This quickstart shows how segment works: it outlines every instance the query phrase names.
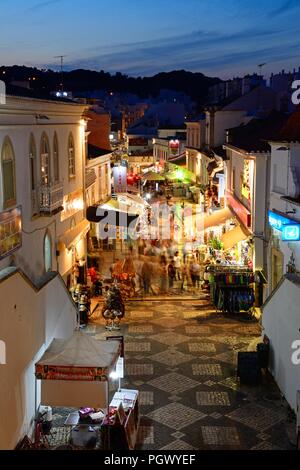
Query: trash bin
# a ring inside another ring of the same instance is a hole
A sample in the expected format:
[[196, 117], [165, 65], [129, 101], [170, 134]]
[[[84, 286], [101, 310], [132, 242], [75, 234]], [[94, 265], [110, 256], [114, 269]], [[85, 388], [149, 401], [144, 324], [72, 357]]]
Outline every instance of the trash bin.
[[261, 343], [257, 344], [257, 350], [259, 363], [261, 368], [266, 369], [268, 368], [269, 360], [269, 348], [270, 350], [269, 344], [264, 343]]
[[260, 368], [258, 353], [256, 352], [238, 352], [238, 357], [237, 374], [240, 379], [241, 384], [254, 385], [259, 385], [261, 382], [261, 366]]

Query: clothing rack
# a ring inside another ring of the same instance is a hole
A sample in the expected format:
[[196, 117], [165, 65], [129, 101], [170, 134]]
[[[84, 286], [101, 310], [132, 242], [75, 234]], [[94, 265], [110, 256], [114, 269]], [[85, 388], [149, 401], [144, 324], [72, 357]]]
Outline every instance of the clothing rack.
[[254, 283], [254, 275], [252, 270], [248, 267], [228, 266], [214, 266], [208, 266], [208, 268], [210, 287], [211, 301], [215, 306], [217, 311], [221, 311], [224, 313], [238, 313], [245, 310], [247, 312], [252, 309], [255, 300], [254, 291], [251, 285]]

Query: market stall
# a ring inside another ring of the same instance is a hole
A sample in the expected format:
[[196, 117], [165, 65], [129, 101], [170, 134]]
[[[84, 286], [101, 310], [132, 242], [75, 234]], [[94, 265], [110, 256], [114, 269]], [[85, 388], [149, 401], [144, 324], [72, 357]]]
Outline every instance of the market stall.
[[69, 340], [59, 339], [54, 339], [42, 357], [35, 365], [35, 371], [36, 379], [41, 381], [41, 403], [52, 406], [77, 407], [82, 407], [107, 408], [109, 399], [109, 385], [111, 380], [110, 376], [116, 369], [119, 360], [121, 356], [121, 347], [119, 341], [99, 341], [77, 330]]

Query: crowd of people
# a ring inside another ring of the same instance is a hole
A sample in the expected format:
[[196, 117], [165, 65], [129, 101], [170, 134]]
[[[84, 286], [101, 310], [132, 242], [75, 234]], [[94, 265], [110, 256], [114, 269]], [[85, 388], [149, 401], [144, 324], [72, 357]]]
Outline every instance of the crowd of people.
[[[140, 295], [172, 294], [176, 291], [182, 291], [199, 289], [203, 280], [204, 271], [205, 265], [199, 259], [197, 252], [187, 253], [184, 247], [180, 251], [177, 246], [171, 242], [150, 242], [140, 241], [137, 247], [137, 253], [131, 248], [130, 257], [132, 264], [130, 271], [134, 271], [134, 282], [135, 294]], [[113, 278], [115, 273], [119, 271], [120, 266], [124, 266], [129, 263], [125, 260], [116, 259], [110, 269]]]

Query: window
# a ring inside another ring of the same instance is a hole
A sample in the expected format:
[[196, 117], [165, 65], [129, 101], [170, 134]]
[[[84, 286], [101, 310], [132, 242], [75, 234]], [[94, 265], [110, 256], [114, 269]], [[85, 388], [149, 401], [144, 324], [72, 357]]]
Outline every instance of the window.
[[56, 132], [54, 135], [53, 148], [53, 171], [54, 181], [57, 182], [59, 181], [59, 157], [58, 140]]
[[75, 177], [75, 152], [74, 139], [72, 133], [69, 135], [68, 146], [68, 162], [69, 178]]
[[235, 168], [233, 168], [232, 171], [232, 182], [231, 180], [232, 185], [231, 188], [234, 192], [236, 188], [236, 186], [235, 182], [236, 184], [235, 178], [236, 180], [236, 175]]
[[10, 139], [6, 137], [3, 144], [2, 149], [1, 157], [2, 173], [3, 195], [3, 207], [5, 208], [10, 207], [16, 204], [16, 195], [15, 172], [15, 161], [13, 148]]
[[44, 238], [44, 262], [45, 272], [48, 272], [52, 270], [52, 242], [50, 233], [47, 231]]
[[46, 134], [44, 132], [41, 139], [40, 160], [41, 183], [43, 185], [49, 185], [50, 183], [50, 148], [48, 138]]
[[31, 192], [32, 210], [33, 214], [35, 214], [37, 210], [36, 189], [37, 184], [36, 179], [36, 148], [35, 141], [33, 135], [30, 136], [29, 150], [29, 154], [30, 176], [30, 186]]

